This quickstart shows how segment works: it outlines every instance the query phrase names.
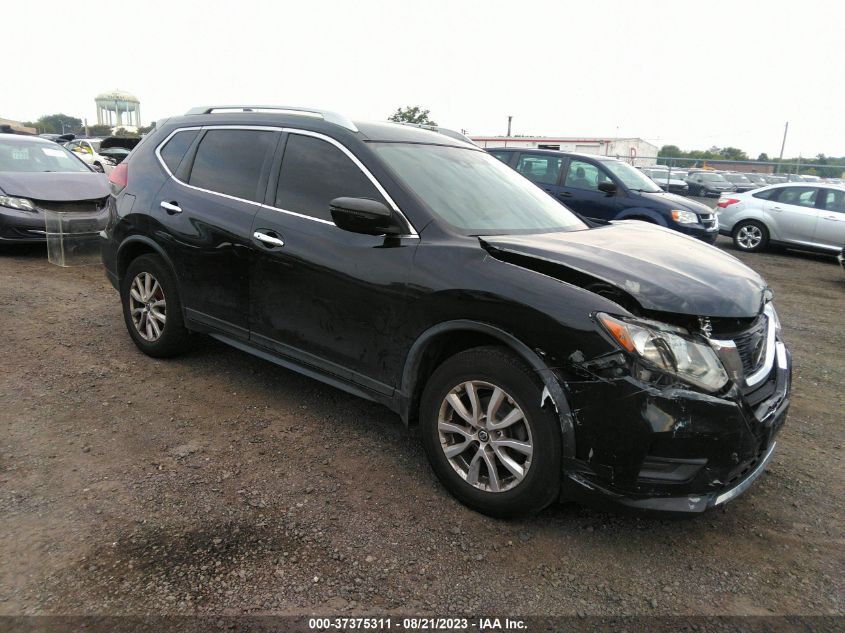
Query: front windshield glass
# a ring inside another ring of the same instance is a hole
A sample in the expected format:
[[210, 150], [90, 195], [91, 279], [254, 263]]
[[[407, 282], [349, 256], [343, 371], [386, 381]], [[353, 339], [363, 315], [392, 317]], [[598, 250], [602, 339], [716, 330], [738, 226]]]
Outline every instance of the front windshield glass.
[[733, 183], [746, 183], [751, 182], [745, 176], [737, 174], [730, 174], [725, 176], [727, 180]]
[[620, 161], [610, 160], [606, 160], [600, 163], [629, 189], [639, 191], [656, 193], [662, 191], [653, 181], [641, 172], [630, 165]]
[[90, 172], [89, 168], [69, 151], [62, 146], [49, 142], [35, 142], [28, 140], [9, 139], [0, 139], [0, 172]]
[[717, 182], [724, 182], [725, 178], [719, 174], [707, 173], [702, 174], [702, 179], [706, 181]]
[[537, 186], [486, 152], [456, 147], [400, 143], [373, 143], [372, 147], [389, 168], [407, 185], [432, 212], [451, 225], [472, 235], [582, 230], [588, 228], [580, 219]]

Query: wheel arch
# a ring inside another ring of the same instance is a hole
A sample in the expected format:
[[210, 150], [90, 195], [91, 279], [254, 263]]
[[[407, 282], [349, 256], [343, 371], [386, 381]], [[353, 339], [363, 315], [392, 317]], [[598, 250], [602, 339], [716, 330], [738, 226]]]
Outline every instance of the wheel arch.
[[767, 232], [770, 240], [779, 240], [780, 236], [778, 232], [772, 228], [777, 225], [769, 215], [760, 213], [747, 212], [739, 214], [733, 219], [733, 224], [731, 228], [731, 237], [735, 236], [738, 227], [742, 222], [753, 221], [762, 225]]
[[558, 415], [562, 436], [564, 457], [575, 457], [575, 435], [571, 412], [563, 387], [555, 373], [545, 362], [540, 355], [512, 334], [490, 324], [464, 319], [442, 322], [427, 329], [418, 337], [407, 354], [402, 374], [398, 406], [400, 416], [407, 425], [415, 425], [417, 421], [417, 412], [422, 391], [429, 377], [442, 362], [457, 353], [474, 347], [493, 344], [505, 347], [522, 359], [540, 378], [544, 386], [541, 398], [541, 406], [552, 406]]
[[640, 207], [636, 207], [634, 208], [626, 209], [620, 212], [615, 219], [618, 220], [643, 220], [655, 223], [666, 228], [668, 225], [665, 218], [656, 210]]
[[170, 269], [178, 284], [179, 279], [176, 268], [170, 258], [161, 246], [149, 237], [138, 235], [131, 235], [123, 240], [117, 250], [116, 265], [116, 271], [119, 285], [122, 280], [124, 275], [130, 263], [139, 256], [146, 254], [154, 254], [159, 255]]

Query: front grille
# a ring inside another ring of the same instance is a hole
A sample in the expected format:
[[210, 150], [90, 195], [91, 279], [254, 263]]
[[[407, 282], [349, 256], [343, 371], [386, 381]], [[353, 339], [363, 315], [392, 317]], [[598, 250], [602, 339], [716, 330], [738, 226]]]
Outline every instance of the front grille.
[[96, 199], [66, 202], [60, 201], [54, 201], [36, 200], [35, 202], [39, 209], [64, 213], [66, 212], [79, 213], [96, 213], [105, 207], [108, 198]]
[[737, 348], [746, 376], [751, 374], [759, 368], [765, 360], [768, 328], [768, 318], [764, 315], [761, 316], [753, 327], [734, 338], [734, 342]]
[[707, 228], [712, 228], [714, 225], [715, 227], [716, 217], [714, 214], [700, 214], [700, 220], [701, 224]]

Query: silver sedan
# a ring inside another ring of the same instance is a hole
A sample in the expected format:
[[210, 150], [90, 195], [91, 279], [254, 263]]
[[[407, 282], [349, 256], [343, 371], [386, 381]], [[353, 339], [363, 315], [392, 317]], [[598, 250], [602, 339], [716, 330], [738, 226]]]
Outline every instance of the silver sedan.
[[726, 193], [721, 196], [716, 209], [719, 216], [720, 233], [732, 237], [737, 249], [750, 252], [763, 250], [769, 245], [781, 245], [835, 254], [840, 251], [845, 240], [845, 186], [832, 184], [786, 183], [761, 188], [743, 193]]

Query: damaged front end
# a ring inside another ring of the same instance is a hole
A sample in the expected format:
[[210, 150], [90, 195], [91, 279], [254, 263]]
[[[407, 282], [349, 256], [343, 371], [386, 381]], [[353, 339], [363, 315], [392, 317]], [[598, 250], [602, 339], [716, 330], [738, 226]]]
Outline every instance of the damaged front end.
[[728, 501], [745, 491], [763, 471], [774, 452], [774, 438], [787, 416], [792, 360], [780, 337], [780, 324], [769, 300], [754, 318], [717, 318], [653, 313], [635, 317], [595, 314], [596, 325], [616, 350], [588, 360], [577, 353], [569, 357], [565, 370], [576, 440], [576, 455], [565, 463], [562, 496], [590, 503], [601, 501], [638, 509], [693, 514]]

